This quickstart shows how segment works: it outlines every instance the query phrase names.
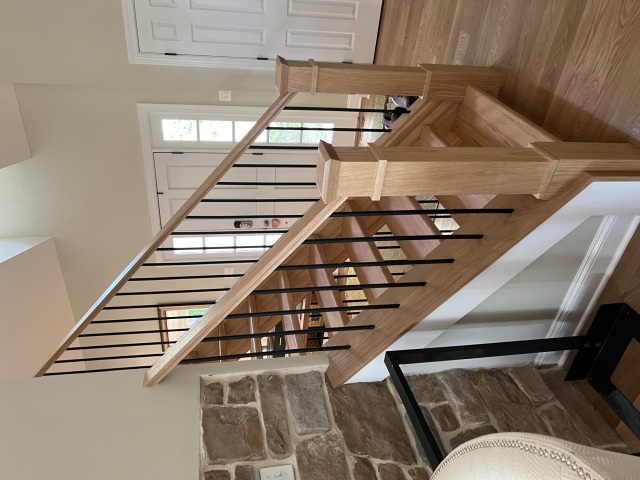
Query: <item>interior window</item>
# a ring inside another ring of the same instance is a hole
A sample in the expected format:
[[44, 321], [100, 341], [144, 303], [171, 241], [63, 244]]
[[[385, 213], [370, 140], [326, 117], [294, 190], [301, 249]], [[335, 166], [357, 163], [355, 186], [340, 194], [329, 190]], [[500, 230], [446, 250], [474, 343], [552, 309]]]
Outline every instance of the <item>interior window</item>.
[[202, 141], [233, 142], [233, 121], [209, 120], [199, 120], [199, 126], [200, 140]]
[[196, 120], [176, 119], [163, 119], [162, 122], [163, 140], [168, 141], [197, 141], [198, 139]]

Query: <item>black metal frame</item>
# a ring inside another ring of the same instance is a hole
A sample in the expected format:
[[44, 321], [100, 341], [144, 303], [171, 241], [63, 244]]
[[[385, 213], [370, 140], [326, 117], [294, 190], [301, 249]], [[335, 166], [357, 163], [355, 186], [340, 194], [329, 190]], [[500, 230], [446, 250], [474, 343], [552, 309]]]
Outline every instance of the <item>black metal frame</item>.
[[435, 470], [445, 457], [419, 406], [401, 369], [401, 365], [536, 353], [556, 351], [578, 350], [564, 381], [586, 380], [601, 396], [635, 435], [640, 437], [640, 413], [629, 400], [615, 387], [610, 378], [629, 344], [634, 339], [640, 341], [640, 316], [626, 304], [609, 304], [600, 307], [586, 335], [582, 336], [457, 346], [395, 351], [388, 351], [385, 356], [385, 365], [404, 405], [431, 467]]

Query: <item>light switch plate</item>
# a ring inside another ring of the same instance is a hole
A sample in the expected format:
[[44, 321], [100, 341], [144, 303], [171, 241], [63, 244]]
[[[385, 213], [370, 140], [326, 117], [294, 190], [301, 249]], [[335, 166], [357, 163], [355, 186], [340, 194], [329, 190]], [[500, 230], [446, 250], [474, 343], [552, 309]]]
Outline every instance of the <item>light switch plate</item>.
[[293, 465], [287, 464], [274, 467], [260, 468], [260, 480], [295, 480], [295, 476], [293, 468]]
[[232, 92], [230, 91], [219, 91], [219, 100], [221, 101], [225, 101], [230, 102], [232, 99]]

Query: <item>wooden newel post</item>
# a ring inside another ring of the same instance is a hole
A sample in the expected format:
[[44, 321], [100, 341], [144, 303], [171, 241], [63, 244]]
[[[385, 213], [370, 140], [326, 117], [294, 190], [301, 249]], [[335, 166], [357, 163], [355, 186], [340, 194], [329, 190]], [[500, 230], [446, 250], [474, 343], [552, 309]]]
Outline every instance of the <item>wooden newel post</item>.
[[474, 85], [492, 95], [497, 95], [501, 80], [501, 73], [489, 67], [480, 67], [449, 65], [421, 65], [416, 67], [358, 64], [347, 64], [324, 62], [286, 60], [278, 56], [276, 63], [276, 86], [279, 92], [304, 92], [317, 93], [428, 96], [428, 100], [443, 101], [462, 101], [468, 85]]
[[423, 194], [444, 195], [475, 194], [538, 194], [550, 162], [530, 148], [472, 147], [423, 148], [409, 147], [334, 147], [324, 142], [320, 144], [317, 174], [317, 183], [324, 201], [342, 197], [369, 197], [377, 201], [382, 196], [414, 196]]
[[385, 196], [492, 194], [530, 194], [542, 199], [549, 198], [557, 194], [570, 182], [584, 172], [617, 172], [626, 177], [631, 173], [640, 174], [640, 149], [630, 144], [543, 142], [532, 144], [532, 148], [486, 147], [452, 147], [430, 148], [406, 147], [378, 147], [372, 144], [367, 147], [337, 147], [321, 142], [318, 161], [317, 183], [325, 203], [341, 197], [369, 197], [375, 201]]

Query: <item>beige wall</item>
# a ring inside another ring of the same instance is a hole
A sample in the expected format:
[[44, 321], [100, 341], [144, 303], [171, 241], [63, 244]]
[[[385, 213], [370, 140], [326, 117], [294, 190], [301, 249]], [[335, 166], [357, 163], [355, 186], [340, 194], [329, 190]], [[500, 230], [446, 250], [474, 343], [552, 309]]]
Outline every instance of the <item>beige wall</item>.
[[32, 377], [41, 367], [57, 345], [72, 327], [74, 323], [57, 257], [53, 238], [31, 238], [29, 239], [0, 239], [0, 303], [1, 307], [0, 320], [0, 380]]
[[299, 369], [326, 367], [326, 356], [305, 356], [250, 362], [238, 362], [216, 365], [178, 366], [160, 385], [150, 388], [142, 388], [143, 370], [74, 375], [2, 382], [0, 388], [0, 478], [27, 480], [115, 480], [199, 480], [200, 414], [200, 376], [207, 374], [230, 374], [260, 369], [294, 368]]
[[31, 155], [14, 90], [13, 85], [0, 83], [0, 168], [4, 167], [29, 159]]
[[[151, 237], [136, 103], [217, 104], [218, 90], [232, 90], [234, 99], [233, 105], [268, 106], [276, 97], [273, 72], [265, 71], [138, 65], [130, 65], [127, 58], [121, 2], [116, 0], [31, 0], [27, 2], [0, 0], [0, 42], [11, 47], [0, 50], [0, 83], [13, 83], [33, 158], [0, 171], [0, 236], [54, 236], [74, 316], [78, 320]], [[331, 105], [345, 101], [341, 96], [328, 99]], [[327, 101], [318, 97], [311, 102]]]

